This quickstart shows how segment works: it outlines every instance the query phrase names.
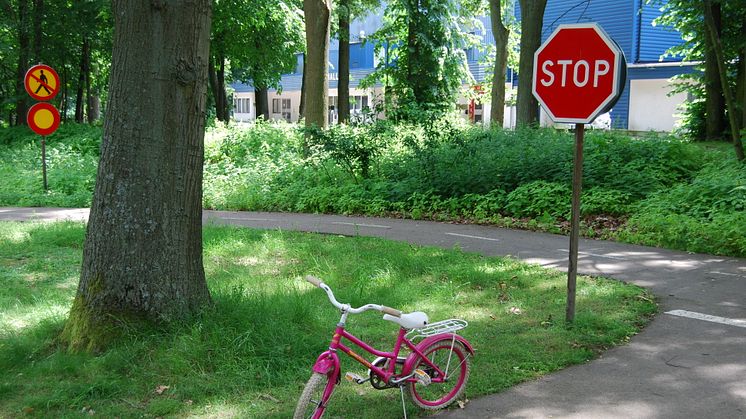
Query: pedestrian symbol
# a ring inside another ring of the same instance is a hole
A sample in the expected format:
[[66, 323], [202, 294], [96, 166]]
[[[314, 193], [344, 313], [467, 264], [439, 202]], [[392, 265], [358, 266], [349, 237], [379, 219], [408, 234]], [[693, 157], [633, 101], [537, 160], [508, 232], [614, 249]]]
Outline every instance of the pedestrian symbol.
[[31, 97], [37, 100], [44, 101], [52, 100], [60, 90], [60, 83], [59, 76], [51, 67], [39, 64], [29, 69], [25, 77], [25, 86], [26, 90]]

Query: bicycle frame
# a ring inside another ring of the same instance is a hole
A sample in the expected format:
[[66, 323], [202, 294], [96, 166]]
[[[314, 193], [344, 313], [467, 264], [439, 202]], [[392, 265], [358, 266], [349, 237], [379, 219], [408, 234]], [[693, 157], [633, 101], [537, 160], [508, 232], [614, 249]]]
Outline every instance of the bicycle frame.
[[[446, 374], [436, 365], [429, 360], [423, 353], [420, 348], [425, 347], [435, 338], [440, 339], [447, 336], [454, 341], [464, 342], [472, 353], [471, 346], [460, 336], [453, 334], [443, 334], [427, 339], [428, 343], [423, 346], [424, 341], [417, 345], [405, 337], [406, 329], [400, 328], [393, 351], [389, 352], [379, 351], [347, 331], [344, 324], [339, 324], [335, 330], [329, 349], [318, 357], [313, 369], [314, 372], [328, 375], [332, 373], [337, 382], [339, 381], [340, 364], [337, 352], [341, 351], [369, 369], [386, 383], [397, 384], [416, 381], [411, 372], [415, 359], [421, 358], [426, 364], [438, 372], [439, 376], [432, 381], [437, 382], [442, 381]], [[374, 365], [345, 345], [341, 343], [342, 337], [374, 356], [386, 358], [391, 361], [386, 369]], [[396, 374], [395, 370], [402, 346], [406, 346], [412, 351], [405, 361], [400, 373]]]

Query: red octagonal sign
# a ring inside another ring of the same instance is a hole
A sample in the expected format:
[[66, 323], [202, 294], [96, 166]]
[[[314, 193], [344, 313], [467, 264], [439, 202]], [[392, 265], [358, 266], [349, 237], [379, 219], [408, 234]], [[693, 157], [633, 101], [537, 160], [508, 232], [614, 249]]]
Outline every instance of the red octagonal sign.
[[600, 114], [606, 112], [615, 104], [622, 92], [626, 77], [626, 64], [622, 50], [596, 23], [583, 24], [560, 25], [535, 53], [534, 62], [533, 93], [553, 121], [564, 123], [590, 123]]

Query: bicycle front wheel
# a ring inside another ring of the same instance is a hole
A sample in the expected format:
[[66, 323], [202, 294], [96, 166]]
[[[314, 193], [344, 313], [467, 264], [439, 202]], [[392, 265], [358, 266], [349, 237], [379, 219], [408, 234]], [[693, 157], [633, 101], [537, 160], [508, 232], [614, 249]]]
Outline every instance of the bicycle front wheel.
[[294, 414], [293, 419], [317, 419], [321, 418], [328, 404], [329, 399], [334, 389], [336, 382], [326, 375], [318, 373], [313, 373], [306, 385], [300, 397]]
[[463, 395], [470, 372], [470, 355], [462, 344], [449, 338], [444, 338], [433, 343], [422, 351], [425, 356], [437, 369], [430, 365], [422, 358], [417, 361], [414, 368], [422, 370], [430, 376], [431, 382], [428, 386], [420, 382], [411, 382], [408, 386], [409, 393], [413, 402], [422, 409], [435, 410], [446, 407]]

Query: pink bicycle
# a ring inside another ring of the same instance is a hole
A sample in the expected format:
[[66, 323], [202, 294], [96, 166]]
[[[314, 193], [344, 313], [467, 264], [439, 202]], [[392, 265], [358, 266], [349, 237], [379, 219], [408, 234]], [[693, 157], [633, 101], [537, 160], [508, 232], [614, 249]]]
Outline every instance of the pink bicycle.
[[[325, 291], [331, 303], [341, 311], [341, 318], [336, 328], [328, 350], [319, 355], [313, 367], [313, 372], [301, 395], [293, 419], [317, 419], [322, 417], [336, 386], [340, 383], [340, 367], [339, 352], [346, 354], [369, 369], [366, 378], [349, 372], [344, 376], [347, 380], [357, 384], [370, 383], [376, 390], [398, 388], [402, 396], [403, 408], [405, 387], [414, 403], [422, 409], [434, 410], [446, 407], [463, 395], [470, 372], [470, 357], [475, 354], [468, 340], [452, 332], [465, 328], [469, 323], [459, 319], [451, 319], [428, 324], [428, 316], [422, 312], [403, 313], [390, 307], [370, 303], [357, 308], [337, 302], [331, 289], [318, 278], [307, 276], [306, 280]], [[375, 310], [385, 313], [382, 319], [397, 323], [400, 328], [393, 350], [389, 352], [379, 351], [345, 330], [348, 314], [358, 314], [369, 310]], [[343, 338], [378, 358], [370, 362], [340, 342]], [[411, 352], [406, 356], [399, 356], [404, 346]], [[406, 419], [406, 408], [403, 415]], [[415, 344], [417, 339], [423, 339]]]

